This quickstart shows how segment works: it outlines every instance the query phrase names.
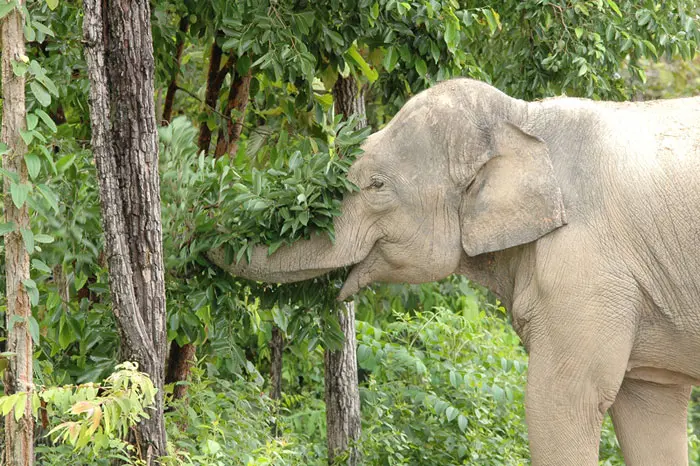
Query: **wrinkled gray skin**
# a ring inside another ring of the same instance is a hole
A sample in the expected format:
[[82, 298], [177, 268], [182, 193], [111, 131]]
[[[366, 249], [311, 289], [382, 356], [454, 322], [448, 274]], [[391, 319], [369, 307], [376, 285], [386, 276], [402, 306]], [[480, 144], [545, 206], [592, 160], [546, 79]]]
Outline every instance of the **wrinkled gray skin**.
[[602, 103], [565, 97], [530, 103], [511, 98], [483, 83], [463, 79], [444, 82], [412, 98], [384, 129], [372, 135], [364, 145], [365, 155], [352, 166], [349, 177], [362, 189], [344, 199], [343, 214], [336, 222], [337, 241], [334, 246], [322, 235], [280, 250], [268, 258], [265, 247], [255, 251], [251, 263], [226, 264], [220, 251], [211, 252], [211, 259], [233, 274], [263, 281], [286, 282], [309, 278], [338, 267], [354, 265], [339, 297], [343, 300], [373, 281], [422, 283], [461, 273], [493, 290], [511, 311], [515, 328], [530, 353], [526, 408], [533, 465], [597, 465], [599, 436], [604, 413], [610, 410], [627, 465], [687, 465], [686, 411], [691, 386], [700, 378], [700, 98], [629, 104]]

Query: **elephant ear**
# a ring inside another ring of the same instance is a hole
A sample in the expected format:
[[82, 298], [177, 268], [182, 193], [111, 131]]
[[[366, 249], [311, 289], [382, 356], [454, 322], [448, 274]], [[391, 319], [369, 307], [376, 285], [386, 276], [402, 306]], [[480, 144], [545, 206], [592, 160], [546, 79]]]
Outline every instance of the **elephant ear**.
[[471, 256], [508, 248], [533, 241], [567, 223], [561, 190], [555, 177], [547, 146], [543, 141], [522, 131], [519, 127], [509, 123], [502, 123], [495, 128], [491, 140], [490, 156], [477, 172], [475, 178], [463, 195], [460, 208], [462, 235], [462, 245], [466, 253]]

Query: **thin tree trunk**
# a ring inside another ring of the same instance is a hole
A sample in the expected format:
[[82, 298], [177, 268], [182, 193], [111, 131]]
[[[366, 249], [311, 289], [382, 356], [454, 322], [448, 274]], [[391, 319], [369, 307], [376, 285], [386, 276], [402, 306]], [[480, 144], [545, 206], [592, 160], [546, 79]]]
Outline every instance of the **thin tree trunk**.
[[157, 464], [158, 458], [167, 453], [163, 411], [164, 362], [166, 349], [165, 314], [165, 297], [157, 142], [153, 79], [154, 67], [149, 4], [144, 0], [125, 3], [111, 0], [84, 0], [84, 24], [85, 50], [90, 81], [90, 112], [92, 127], [92, 144], [97, 168], [112, 300], [121, 340], [120, 351], [123, 359], [137, 362], [142, 370], [148, 374], [158, 390], [154, 409], [149, 410], [150, 419], [143, 420], [134, 430], [137, 456], [147, 465]]
[[[252, 75], [249, 69], [247, 76], [236, 76], [232, 83], [224, 113], [229, 118], [226, 123], [226, 130], [220, 128], [218, 134], [217, 143], [215, 151], [215, 157], [218, 158], [227, 153], [234, 155], [237, 151], [238, 143], [242, 131], [245, 113], [249, 99], [250, 86]], [[236, 115], [232, 116], [232, 111], [236, 111]]]
[[189, 28], [189, 15], [182, 15], [179, 26], [179, 32], [176, 44], [176, 53], [175, 58], [176, 66], [176, 70], [172, 77], [166, 93], [162, 119], [165, 123], [170, 123], [172, 116], [175, 95], [178, 88], [177, 81], [182, 55], [184, 50], [185, 36]]
[[187, 385], [183, 384], [177, 385], [177, 382], [185, 382], [189, 377], [191, 368], [194, 363], [196, 352], [196, 347], [190, 343], [180, 347], [174, 339], [170, 346], [170, 356], [169, 356], [165, 382], [167, 384], [175, 384], [173, 391], [173, 398], [178, 399], [183, 398], [187, 391]]
[[[6, 350], [15, 354], [9, 359], [9, 367], [5, 370], [4, 383], [5, 394], [26, 393], [26, 401], [22, 416], [17, 422], [12, 411], [5, 417], [5, 450], [3, 463], [8, 466], [28, 466], [34, 464], [34, 422], [32, 414], [33, 366], [33, 342], [29, 330], [29, 320], [32, 316], [29, 296], [23, 284], [30, 277], [29, 256], [23, 242], [21, 230], [30, 230], [28, 210], [26, 202], [18, 209], [12, 200], [10, 178], [4, 177], [4, 203], [5, 221], [14, 223], [15, 229], [5, 235], [5, 263], [7, 308], [5, 312], [7, 333]], [[2, 166], [6, 171], [17, 175], [21, 184], [26, 185], [29, 181], [24, 157], [27, 150], [19, 132], [26, 129], [25, 78], [13, 74], [12, 61], [19, 61], [25, 54], [22, 9], [25, 0], [18, 0], [17, 7], [4, 18], [1, 25], [2, 55], [2, 141], [9, 151], [2, 157]]]
[[[282, 376], [284, 341], [284, 336], [283, 332], [277, 325], [273, 324], [270, 345], [270, 398], [276, 402], [281, 401]], [[275, 421], [272, 427], [273, 436], [279, 436], [278, 423]]]
[[[226, 76], [231, 68], [233, 61], [233, 57], [229, 57], [225, 65], [221, 68], [222, 50], [218, 45], [215, 36], [211, 49], [210, 60], [205, 97], [206, 113], [216, 109], [218, 99], [221, 87]], [[211, 130], [205, 121], [200, 124], [200, 131], [198, 141], [199, 150], [208, 153], [211, 142]]]
[[326, 351], [324, 356], [325, 370], [325, 393], [328, 451], [328, 464], [333, 465], [343, 464], [354, 466], [360, 464], [360, 454], [357, 444], [361, 434], [361, 423], [359, 391], [357, 373], [354, 301], [341, 305], [338, 314], [340, 326], [345, 335], [343, 346], [339, 351]]
[[[342, 348], [338, 351], [326, 351], [324, 359], [325, 365], [325, 388], [328, 452], [328, 461], [331, 465], [338, 464], [337, 458], [348, 458], [342, 463], [351, 466], [360, 465], [360, 453], [357, 444], [361, 434], [360, 403], [357, 370], [355, 322], [354, 302], [342, 304], [338, 313], [339, 323], [345, 337]], [[333, 90], [335, 112], [347, 118], [353, 114], [361, 118], [359, 126], [366, 126], [364, 89], [358, 87], [356, 80], [351, 76], [347, 78], [339, 77]]]

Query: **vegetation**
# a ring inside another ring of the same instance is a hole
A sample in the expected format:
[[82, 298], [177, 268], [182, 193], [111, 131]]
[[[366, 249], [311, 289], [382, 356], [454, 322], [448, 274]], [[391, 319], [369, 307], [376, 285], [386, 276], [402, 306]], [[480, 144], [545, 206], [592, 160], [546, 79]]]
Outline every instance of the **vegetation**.
[[[274, 249], [313, 234], [333, 235], [332, 222], [343, 194], [356, 188], [344, 178], [366, 135], [386, 123], [407, 98], [434, 83], [455, 76], [478, 77], [519, 98], [540, 98], [562, 93], [599, 99], [659, 98], [698, 93], [700, 70], [695, 54], [699, 35], [696, 2], [610, 0], [467, 2], [451, 0], [150, 1], [155, 60], [155, 112], [158, 119], [167, 337], [173, 355], [188, 344], [197, 349], [190, 375], [165, 387], [167, 452], [161, 463], [176, 465], [327, 465], [323, 351], [339, 349], [344, 341], [333, 303], [339, 274], [291, 286], [265, 286], [226, 276], [206, 259], [204, 252], [221, 245], [233, 261], [249, 254], [255, 244]], [[11, 330], [25, 329], [34, 343], [34, 393], [23, 400], [5, 382], [0, 411], [11, 420], [36, 419], [36, 464], [100, 465], [117, 459], [139, 465], [139, 453], [128, 441], [135, 423], [153, 415], [154, 384], [118, 353], [120, 339], [108, 279], [109, 254], [105, 247], [88, 103], [89, 81], [83, 46], [82, 3], [71, 0], [32, 0], [0, 3], [0, 21], [22, 12], [27, 55], [11, 63], [14, 75], [26, 78], [24, 179], [4, 168], [0, 230], [0, 287], [6, 289], [14, 274], [6, 261], [14, 237], [29, 255], [31, 278], [21, 281], [31, 303], [31, 316], [19, 322], [4, 293], [0, 299], [0, 372], [8, 373], [16, 356], [8, 338]], [[461, 276], [420, 286], [374, 286], [356, 296], [357, 353], [362, 413], [362, 437], [357, 444], [364, 464], [529, 464], [522, 401], [527, 359], [501, 305], [486, 291]], [[333, 89], [339, 77], [354, 77], [365, 94], [367, 130], [358, 130], [358, 116], [345, 122], [334, 110]], [[272, 335], [280, 330], [284, 338], [281, 399], [271, 396]], [[623, 465], [610, 424], [605, 422], [600, 464]], [[690, 428], [692, 460], [698, 462], [698, 407], [694, 405]], [[29, 226], [18, 229], [11, 217], [10, 205], [28, 207]], [[182, 386], [189, 388], [183, 397], [172, 396]]]

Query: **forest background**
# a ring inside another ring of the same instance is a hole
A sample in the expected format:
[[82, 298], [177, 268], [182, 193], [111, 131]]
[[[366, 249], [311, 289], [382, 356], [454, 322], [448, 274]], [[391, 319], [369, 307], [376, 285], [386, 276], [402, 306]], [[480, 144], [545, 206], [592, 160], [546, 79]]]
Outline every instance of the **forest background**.
[[[487, 81], [516, 98], [537, 99], [561, 94], [607, 100], [639, 100], [700, 95], [700, 63], [696, 57], [699, 6], [693, 1], [534, 0], [494, 2], [443, 0], [238, 0], [155, 0], [150, 2], [154, 58], [156, 120], [159, 125], [161, 198], [169, 352], [165, 422], [169, 441], [164, 464], [250, 465], [375, 464], [455, 464], [510, 465], [529, 464], [522, 398], [528, 361], [504, 309], [488, 291], [460, 276], [421, 286], [375, 285], [354, 297], [353, 335], [333, 301], [337, 277], [286, 287], [261, 286], [228, 276], [207, 261], [204, 252], [223, 244], [239, 260], [258, 243], [276, 247], [321, 230], [331, 234], [340, 196], [353, 188], [343, 176], [367, 133], [381, 128], [410, 96], [441, 80], [461, 75]], [[23, 11], [27, 62], [17, 63], [15, 73], [27, 77], [26, 160], [30, 184], [13, 183], [9, 173], [3, 200], [29, 206], [30, 228], [22, 231], [22, 241], [31, 258], [31, 280], [24, 282], [33, 310], [27, 326], [35, 344], [34, 367], [37, 465], [106, 465], [115, 459], [141, 464], [128, 435], [154, 393], [133, 366], [120, 366], [119, 335], [112, 310], [96, 173], [91, 144], [88, 67], [84, 56], [83, 4], [72, 0], [32, 0]], [[343, 353], [350, 344], [355, 349], [362, 424], [345, 451], [328, 453], [326, 408], [328, 363], [324, 353]], [[601, 444], [601, 465], [624, 465], [608, 419]], [[694, 396], [689, 422], [691, 461], [699, 462], [700, 409]], [[2, 396], [0, 410], [7, 416], [21, 415], [28, 400]], [[357, 115], [348, 121], [338, 105], [350, 92]], [[0, 321], [0, 341], [17, 322], [10, 318]], [[0, 18], [5, 18], [16, 4], [0, 1]], [[13, 356], [0, 348], [0, 372]], [[5, 289], [4, 261], [0, 261], [0, 289]], [[0, 296], [0, 313], [7, 311], [5, 295]], [[2, 220], [0, 235], [13, 228]]]

